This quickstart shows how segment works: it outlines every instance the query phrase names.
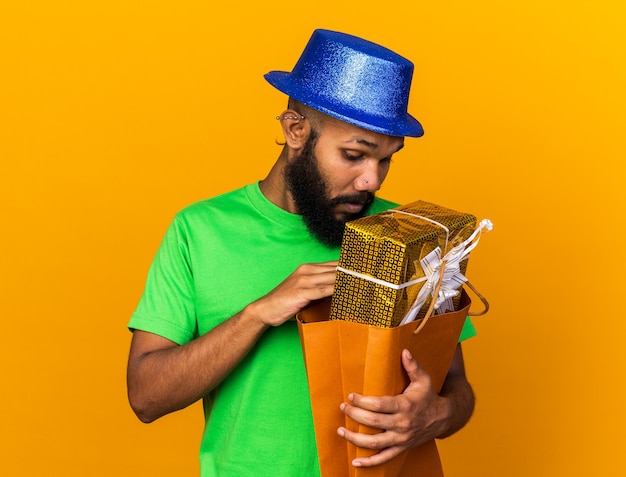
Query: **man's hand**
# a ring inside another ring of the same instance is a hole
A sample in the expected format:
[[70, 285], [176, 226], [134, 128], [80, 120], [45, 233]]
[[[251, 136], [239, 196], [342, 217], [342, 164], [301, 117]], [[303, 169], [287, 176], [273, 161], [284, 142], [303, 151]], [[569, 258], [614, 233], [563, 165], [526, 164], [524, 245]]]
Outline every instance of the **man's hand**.
[[274, 289], [266, 295], [248, 306], [253, 309], [253, 313], [267, 326], [278, 326], [291, 318], [313, 301], [331, 296], [334, 289], [337, 261], [332, 262], [305, 264], [300, 266], [288, 277]]
[[359, 468], [379, 465], [390, 460], [405, 450], [418, 446], [433, 439], [447, 436], [459, 429], [467, 422], [473, 409], [473, 393], [465, 378], [462, 356], [459, 345], [441, 394], [437, 394], [432, 386], [430, 377], [413, 358], [407, 349], [402, 352], [402, 363], [411, 382], [402, 394], [394, 396], [364, 396], [354, 393], [349, 395], [349, 403], [342, 403], [341, 408], [344, 413], [358, 423], [384, 431], [376, 434], [355, 433], [343, 427], [338, 428], [338, 434], [356, 446], [381, 451], [369, 457], [356, 459], [351, 463]]

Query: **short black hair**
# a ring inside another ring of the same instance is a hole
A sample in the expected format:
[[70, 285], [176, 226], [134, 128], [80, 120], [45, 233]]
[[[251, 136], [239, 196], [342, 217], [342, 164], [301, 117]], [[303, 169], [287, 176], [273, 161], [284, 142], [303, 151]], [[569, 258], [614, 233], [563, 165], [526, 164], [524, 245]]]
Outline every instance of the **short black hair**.
[[295, 99], [289, 96], [288, 105], [288, 109], [291, 109], [299, 113], [307, 118], [311, 123], [312, 128], [317, 131], [321, 131], [321, 127], [327, 117], [327, 115], [318, 110], [306, 105]]

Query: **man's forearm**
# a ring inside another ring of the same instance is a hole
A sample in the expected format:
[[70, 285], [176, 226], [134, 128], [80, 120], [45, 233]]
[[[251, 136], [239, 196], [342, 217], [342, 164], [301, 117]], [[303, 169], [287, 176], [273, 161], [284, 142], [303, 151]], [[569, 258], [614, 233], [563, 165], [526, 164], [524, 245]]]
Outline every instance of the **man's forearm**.
[[148, 333], [134, 332], [142, 334], [133, 337], [127, 375], [129, 400], [134, 411], [142, 422], [150, 422], [166, 414], [183, 408], [203, 397], [220, 383], [248, 353], [267, 327], [253, 317], [250, 310], [246, 308], [208, 333], [182, 346]]
[[469, 420], [473, 412], [475, 403], [475, 398], [473, 390], [466, 377], [463, 357], [461, 345], [459, 344], [454, 355], [450, 369], [440, 392], [440, 396], [447, 399], [450, 407], [449, 418], [445, 430], [437, 437], [442, 438], [450, 436], [462, 428]]
[[473, 391], [465, 376], [451, 376], [446, 379], [440, 395], [449, 400], [451, 408], [450, 416], [446, 430], [438, 437], [443, 438], [450, 436], [460, 430], [469, 420], [473, 412], [475, 400]]

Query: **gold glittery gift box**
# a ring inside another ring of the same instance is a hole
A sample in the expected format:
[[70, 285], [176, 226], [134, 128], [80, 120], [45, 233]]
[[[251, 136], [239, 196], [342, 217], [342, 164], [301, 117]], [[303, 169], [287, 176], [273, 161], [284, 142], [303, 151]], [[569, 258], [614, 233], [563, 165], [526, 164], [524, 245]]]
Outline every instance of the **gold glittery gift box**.
[[[399, 289], [392, 288], [387, 284], [400, 285], [425, 276], [419, 261], [438, 246], [445, 253], [468, 238], [476, 228], [476, 216], [456, 211], [423, 201], [418, 201], [391, 210], [348, 222], [345, 228], [334, 292], [331, 303], [330, 319], [342, 319], [382, 327], [393, 327], [399, 324], [415, 300], [423, 282]], [[429, 297], [416, 318], [423, 317], [430, 303]], [[468, 260], [461, 262], [461, 273], [465, 273]], [[370, 277], [388, 284], [373, 281], [365, 277]]]

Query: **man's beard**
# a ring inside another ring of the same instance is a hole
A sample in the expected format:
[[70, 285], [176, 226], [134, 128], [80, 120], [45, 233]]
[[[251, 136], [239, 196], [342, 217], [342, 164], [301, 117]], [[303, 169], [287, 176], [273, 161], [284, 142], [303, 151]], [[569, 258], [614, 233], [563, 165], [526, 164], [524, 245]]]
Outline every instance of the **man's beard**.
[[[362, 217], [367, 213], [374, 199], [374, 194], [366, 191], [347, 196], [347, 195], [330, 198], [327, 183], [320, 170], [314, 153], [314, 149], [318, 136], [316, 131], [312, 131], [300, 154], [287, 164], [284, 173], [287, 186], [294, 200], [298, 212], [302, 217], [311, 234], [324, 244], [331, 247], [337, 247], [341, 245], [344, 229], [346, 222]], [[358, 203], [363, 204], [363, 208], [357, 213], [346, 213], [341, 220], [335, 217], [335, 206], [342, 203]]]

